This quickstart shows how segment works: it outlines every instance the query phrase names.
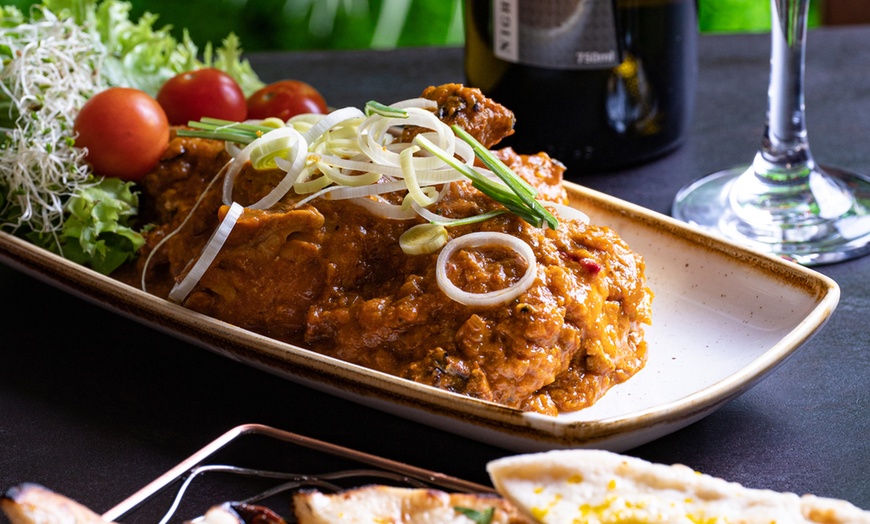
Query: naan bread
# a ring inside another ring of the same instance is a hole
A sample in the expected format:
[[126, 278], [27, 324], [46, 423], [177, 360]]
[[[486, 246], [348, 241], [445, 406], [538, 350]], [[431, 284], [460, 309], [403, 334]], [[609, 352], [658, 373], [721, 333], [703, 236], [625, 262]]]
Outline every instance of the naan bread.
[[0, 500], [0, 507], [7, 516], [12, 524], [108, 524], [100, 516], [84, 506], [66, 497], [37, 484], [25, 483], [7, 490]]
[[588, 523], [593, 524], [639, 523], [698, 524], [794, 524], [813, 523], [836, 524], [870, 524], [870, 514], [845, 501], [749, 488], [694, 471], [686, 466], [654, 464], [640, 459], [599, 450], [567, 450], [515, 456], [496, 460], [488, 464], [488, 472], [497, 491], [542, 524]]
[[305, 491], [294, 494], [294, 510], [299, 524], [331, 524], [335, 523], [362, 524], [473, 524], [475, 522], [456, 508], [465, 508], [482, 512], [494, 507], [492, 524], [532, 524], [501, 497], [493, 495], [463, 494], [451, 493], [430, 489], [402, 488], [379, 485], [372, 485], [328, 495], [318, 491]]

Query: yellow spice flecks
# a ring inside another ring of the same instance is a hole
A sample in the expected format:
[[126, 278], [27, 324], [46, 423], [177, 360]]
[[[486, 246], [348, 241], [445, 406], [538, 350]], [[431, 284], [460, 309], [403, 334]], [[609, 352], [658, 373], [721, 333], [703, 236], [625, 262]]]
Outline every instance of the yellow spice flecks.
[[531, 512], [533, 517], [541, 522], [545, 518], [549, 510], [548, 508], [532, 507]]
[[531, 508], [531, 511], [534, 518], [538, 520], [543, 520], [548, 513], [550, 509], [557, 505], [562, 499], [562, 494], [556, 494], [550, 502], [546, 507], [536, 506]]
[[719, 517], [716, 516], [710, 517], [700, 514], [699, 515], [691, 514], [686, 514], [686, 518], [694, 524], [727, 524], [727, 521], [720, 521]]
[[567, 482], [570, 484], [577, 484], [582, 483], [584, 479], [583, 478], [582, 474], [577, 473], [572, 475], [567, 478]]

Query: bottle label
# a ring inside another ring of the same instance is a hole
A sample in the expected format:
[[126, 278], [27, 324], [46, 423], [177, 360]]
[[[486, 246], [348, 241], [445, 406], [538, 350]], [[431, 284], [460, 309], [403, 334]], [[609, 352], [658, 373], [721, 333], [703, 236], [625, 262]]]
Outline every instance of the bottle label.
[[492, 0], [493, 26], [493, 49], [496, 56], [504, 61], [553, 69], [608, 69], [620, 64], [620, 56], [613, 0]]

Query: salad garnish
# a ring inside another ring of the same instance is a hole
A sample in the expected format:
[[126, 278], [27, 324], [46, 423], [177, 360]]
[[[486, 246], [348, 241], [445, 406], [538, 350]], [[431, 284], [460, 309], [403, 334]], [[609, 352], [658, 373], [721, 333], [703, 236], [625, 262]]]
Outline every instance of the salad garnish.
[[[403, 179], [402, 189], [408, 190], [410, 199], [422, 209], [438, 201], [437, 192], [424, 190], [432, 187], [434, 181], [430, 179], [426, 187], [422, 187], [418, 181], [416, 165], [411, 161], [419, 150], [425, 150], [439, 160], [442, 166], [448, 166], [471, 181], [473, 186], [533, 226], [557, 229], [558, 222], [554, 215], [536, 199], [537, 193], [535, 189], [515, 173], [461, 127], [453, 125], [450, 129], [455, 136], [470, 147], [475, 156], [489, 169], [486, 173], [481, 173], [465, 159], [456, 158], [454, 154], [436, 144], [422, 133], [415, 136], [413, 143], [398, 154], [397, 161], [381, 166], [360, 163], [358, 171], [365, 173], [341, 180], [348, 186], [355, 185], [351, 178], [368, 181], [365, 185], [384, 182], [380, 174]], [[270, 138], [268, 134], [276, 130], [273, 123], [235, 122], [210, 118], [188, 123], [189, 129], [178, 130], [178, 136], [184, 136], [217, 139], [250, 146], [256, 140], [265, 141]], [[409, 109], [400, 104], [391, 106], [375, 101], [368, 101], [363, 112], [367, 119], [381, 117], [398, 121], [409, 117]], [[317, 164], [324, 173], [325, 183], [331, 183], [343, 175], [324, 162], [315, 162], [324, 158], [308, 148], [308, 162]], [[481, 216], [460, 219], [462, 224], [491, 218], [502, 212], [491, 212]], [[358, 121], [355, 139], [361, 143], [365, 140], [360, 133], [367, 133], [365, 123]], [[341, 121], [328, 115], [315, 122], [312, 127], [330, 120]], [[272, 154], [268, 159], [271, 167], [279, 156]], [[300, 119], [291, 119], [286, 126], [294, 127]], [[281, 147], [283, 153], [290, 154], [291, 146]], [[431, 222], [444, 224], [454, 222], [435, 219]], [[354, 108], [344, 108], [333, 113], [343, 112]], [[352, 165], [334, 162], [339, 167]], [[368, 174], [378, 175], [370, 181]], [[371, 163], [377, 163], [377, 159], [371, 158]], [[420, 110], [412, 106], [410, 110]], [[303, 125], [311, 123], [303, 120]]]
[[[155, 28], [157, 15], [147, 13], [135, 22], [129, 18], [131, 3], [119, 0], [45, 0], [25, 14], [13, 6], [0, 7], [0, 228], [106, 274], [135, 255], [142, 238], [129, 225], [138, 210], [134, 186], [109, 179], [95, 177], [85, 161], [85, 151], [76, 147], [73, 127], [76, 114], [91, 96], [112, 86], [133, 87], [155, 96], [161, 84], [178, 73], [204, 67], [214, 67], [228, 72], [248, 95], [264, 85], [242, 57], [238, 38], [230, 34], [216, 50], [208, 43], [200, 59], [197, 48], [186, 33], [180, 42], [170, 35], [169, 28]], [[86, 207], [96, 214], [88, 218], [83, 214]]]

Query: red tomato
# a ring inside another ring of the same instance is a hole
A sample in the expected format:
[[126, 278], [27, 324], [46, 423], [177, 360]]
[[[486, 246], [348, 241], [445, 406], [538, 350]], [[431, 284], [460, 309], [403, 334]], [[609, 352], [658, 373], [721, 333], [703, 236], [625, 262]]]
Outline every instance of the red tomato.
[[235, 80], [225, 72], [212, 68], [204, 68], [198, 70], [181, 73], [170, 79], [162, 86], [157, 95], [157, 100], [163, 108], [171, 125], [185, 125], [190, 121], [197, 121], [204, 117], [208, 117], [236, 121], [244, 121], [247, 116], [246, 100], [243, 92]]
[[130, 181], [137, 181], [154, 168], [160, 159], [169, 141], [169, 125], [164, 111], [154, 98], [139, 90], [121, 87], [114, 87], [98, 93], [84, 104], [74, 122], [74, 130], [77, 135], [75, 146], [88, 149], [86, 159], [98, 176], [115, 177]]
[[298, 114], [307, 113], [313, 113], [324, 114], [328, 112], [327, 104], [321, 94], [312, 86], [304, 82], [296, 80], [283, 80], [267, 85], [250, 96], [247, 102], [248, 118], [255, 119], [262, 119], [270, 117], [276, 117], [285, 121]]

